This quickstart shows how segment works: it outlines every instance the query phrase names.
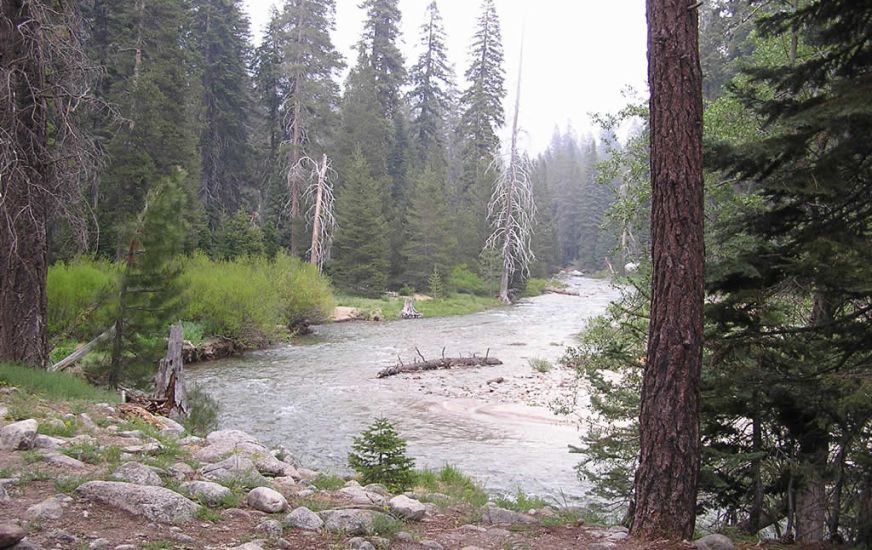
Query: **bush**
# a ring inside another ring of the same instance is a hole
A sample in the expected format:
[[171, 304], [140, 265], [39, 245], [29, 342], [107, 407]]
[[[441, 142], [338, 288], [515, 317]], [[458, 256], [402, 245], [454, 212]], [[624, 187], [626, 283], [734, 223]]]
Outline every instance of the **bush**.
[[49, 337], [68, 336], [89, 340], [106, 327], [93, 327], [99, 323], [103, 307], [108, 302], [107, 298], [116, 292], [118, 281], [118, 268], [107, 261], [96, 261], [85, 258], [79, 258], [68, 263], [60, 262], [53, 265], [48, 269], [47, 290], [48, 312], [47, 325]]
[[202, 435], [204, 436], [218, 427], [218, 418], [220, 411], [220, 404], [210, 395], [204, 391], [201, 387], [194, 385], [187, 393], [189, 412], [188, 416], [182, 422], [187, 431], [195, 435]]
[[430, 295], [434, 298], [438, 299], [442, 299], [446, 297], [446, 289], [442, 278], [436, 266], [428, 278], [428, 287]]
[[277, 285], [278, 297], [284, 324], [291, 326], [305, 320], [315, 323], [324, 322], [331, 318], [335, 305], [329, 281], [319, 273], [317, 266], [280, 253], [275, 259], [273, 266], [274, 275], [272, 279], [273, 283]]
[[376, 483], [381, 483], [393, 492], [400, 492], [412, 486], [415, 480], [414, 465], [414, 460], [405, 455], [406, 443], [397, 433], [392, 425], [387, 419], [379, 418], [365, 431], [360, 436], [355, 438], [349, 458], [349, 465], [361, 475], [363, 484]]
[[526, 281], [523, 293], [523, 295], [528, 297], [541, 295], [545, 292], [545, 288], [549, 285], [549, 281], [545, 279], [535, 278], [531, 278]]
[[484, 295], [488, 294], [485, 281], [478, 275], [470, 270], [464, 265], [458, 265], [453, 267], [448, 279], [448, 286], [458, 292], [480, 295]]
[[535, 358], [528, 361], [531, 367], [538, 372], [543, 373], [549, 372], [552, 368], [551, 362], [545, 359]]

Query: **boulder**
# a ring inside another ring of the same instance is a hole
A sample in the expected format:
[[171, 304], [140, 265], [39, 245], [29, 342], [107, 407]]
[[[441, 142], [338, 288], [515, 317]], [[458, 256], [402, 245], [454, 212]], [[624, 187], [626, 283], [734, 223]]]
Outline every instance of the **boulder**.
[[270, 454], [268, 449], [259, 443], [256, 438], [244, 432], [237, 430], [221, 430], [209, 433], [206, 438], [206, 446], [196, 452], [194, 458], [202, 462], [214, 462], [221, 459], [229, 454], [238, 454], [246, 456], [265, 456]]
[[181, 495], [163, 487], [147, 486], [121, 482], [91, 481], [80, 486], [76, 489], [75, 494], [86, 499], [103, 503], [123, 510], [136, 515], [141, 515], [152, 521], [163, 523], [183, 523], [192, 520], [199, 507], [199, 505]]
[[536, 519], [526, 514], [513, 511], [490, 505], [486, 505], [483, 511], [483, 522], [487, 524], [500, 525], [510, 525], [533, 524], [538, 523]]
[[180, 489], [183, 493], [207, 506], [217, 506], [228, 499], [232, 498], [233, 494], [231, 490], [217, 483], [205, 481], [194, 481], [181, 484]]
[[376, 550], [374, 545], [368, 541], [360, 537], [353, 537], [347, 541], [347, 548], [351, 550]]
[[319, 530], [325, 524], [319, 516], [309, 509], [305, 507], [298, 507], [286, 516], [284, 521], [288, 525], [295, 528], [306, 530]]
[[238, 546], [232, 547], [231, 550], [264, 550], [263, 543], [264, 545], [264, 541], [256, 540], [254, 541], [248, 542]]
[[45, 463], [50, 465], [67, 469], [71, 469], [78, 470], [86, 468], [86, 464], [78, 459], [61, 454], [55, 454], [54, 453], [45, 455], [44, 460]]
[[63, 514], [63, 509], [61, 501], [56, 497], [49, 497], [41, 502], [33, 505], [28, 508], [26, 512], [28, 519], [33, 520], [53, 520], [60, 519]]
[[377, 493], [369, 491], [358, 485], [349, 485], [339, 490], [338, 493], [350, 498], [353, 504], [373, 504], [381, 506], [387, 503], [385, 497]]
[[200, 470], [200, 475], [204, 478], [211, 481], [230, 482], [237, 480], [243, 480], [253, 483], [266, 485], [268, 482], [257, 470], [253, 462], [247, 457], [236, 455], [217, 463], [204, 465]]
[[257, 510], [268, 513], [276, 513], [285, 511], [288, 507], [288, 503], [284, 496], [272, 489], [267, 487], [257, 487], [249, 492], [246, 499], [248, 505]]
[[195, 471], [191, 466], [183, 462], [179, 462], [174, 464], [168, 468], [168, 472], [177, 480], [181, 480], [185, 479], [194, 475]]
[[340, 509], [338, 510], [330, 510], [319, 513], [319, 515], [324, 522], [324, 526], [329, 532], [343, 533], [349, 536], [365, 535], [371, 530], [374, 518], [378, 515], [384, 515], [367, 510], [353, 509]]
[[88, 545], [89, 550], [106, 550], [111, 547], [111, 542], [104, 538], [97, 538], [90, 542]]
[[97, 424], [93, 421], [87, 413], [81, 413], [79, 416], [79, 424], [85, 429], [89, 431], [96, 431], [98, 428]]
[[15, 524], [5, 522], [0, 524], [0, 548], [8, 548], [16, 544], [24, 538], [26, 534], [23, 528]]
[[712, 534], [701, 538], [694, 542], [694, 547], [701, 550], [734, 550], [735, 547], [731, 539], [721, 534]]
[[176, 421], [166, 417], [155, 415], [154, 419], [161, 424], [161, 434], [167, 435], [180, 436], [185, 432], [185, 428]]
[[149, 467], [137, 462], [127, 462], [115, 470], [111, 477], [115, 480], [141, 485], [156, 486], [162, 486], [165, 484], [158, 475]]
[[37, 434], [34, 439], [33, 446], [34, 449], [39, 449], [54, 450], [66, 444], [66, 441], [62, 439], [41, 434]]
[[279, 521], [268, 519], [257, 525], [254, 530], [257, 534], [263, 535], [272, 540], [281, 538], [283, 531], [282, 525]]
[[300, 479], [300, 475], [297, 471], [295, 467], [278, 459], [271, 454], [256, 454], [249, 457], [254, 461], [257, 469], [261, 474], [276, 477], [292, 477], [296, 479]]
[[390, 511], [408, 520], [418, 521], [422, 519], [426, 512], [426, 507], [420, 502], [403, 495], [393, 497], [389, 502]]
[[31, 419], [21, 421], [12, 423], [0, 429], [0, 449], [5, 450], [28, 450], [33, 448], [35, 439], [37, 434], [38, 424], [36, 420]]
[[136, 455], [153, 455], [158, 454], [164, 449], [160, 442], [156, 441], [152, 441], [141, 445], [134, 445], [123, 447], [121, 452]]

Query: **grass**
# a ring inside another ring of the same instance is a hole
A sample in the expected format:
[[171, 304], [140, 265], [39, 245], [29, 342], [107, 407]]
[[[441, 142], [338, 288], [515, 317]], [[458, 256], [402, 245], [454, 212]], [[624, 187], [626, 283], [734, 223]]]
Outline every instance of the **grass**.
[[44, 481], [51, 480], [53, 477], [50, 472], [38, 469], [22, 472], [18, 479], [16, 484], [20, 487], [25, 487], [34, 481]]
[[345, 486], [345, 480], [341, 477], [334, 474], [325, 474], [321, 473], [314, 479], [310, 483], [311, 485], [320, 490], [331, 491], [335, 491]]
[[38, 433], [48, 436], [65, 437], [72, 437], [76, 434], [78, 426], [75, 419], [69, 419], [65, 420], [60, 420], [56, 423], [40, 423], [38, 427]]
[[376, 514], [373, 519], [371, 530], [374, 535], [390, 539], [399, 532], [405, 529], [405, 524], [404, 522], [386, 514]]
[[438, 470], [416, 470], [416, 486], [431, 492], [444, 494], [453, 500], [467, 503], [477, 508], [482, 506], [488, 502], [488, 497], [484, 490], [471, 479], [463, 474], [456, 467], [447, 464]]
[[529, 495], [519, 488], [516, 492], [514, 496], [501, 496], [494, 499], [494, 503], [499, 507], [519, 512], [527, 513], [532, 510], [541, 509], [548, 505], [542, 498]]
[[62, 449], [62, 453], [85, 463], [94, 465], [99, 464], [104, 461], [104, 455], [103, 450], [99, 445], [88, 442], [68, 446]]
[[53, 481], [55, 490], [61, 493], [71, 493], [77, 489], [81, 485], [93, 479], [92, 477], [88, 476], [60, 476]]
[[[470, 314], [500, 306], [501, 302], [495, 298], [478, 296], [469, 294], [456, 294], [442, 299], [422, 300], [415, 302], [416, 309], [426, 317], [440, 317]], [[379, 312], [381, 320], [398, 320], [404, 304], [404, 298], [367, 298], [344, 295], [338, 295], [336, 299], [338, 304], [342, 306], [356, 308], [362, 312], [366, 318], [371, 318], [373, 312]]]
[[31, 450], [25, 451], [22, 455], [23, 460], [27, 464], [31, 464], [45, 460], [45, 456], [38, 451]]
[[543, 374], [549, 372], [553, 367], [552, 363], [546, 359], [538, 358], [533, 358], [528, 361], [529, 365], [536, 371]]
[[61, 372], [52, 372], [42, 369], [38, 369], [7, 363], [0, 363], [0, 385], [14, 386], [28, 393], [43, 396], [49, 399], [70, 401], [79, 400], [97, 403], [101, 402], [116, 403], [120, 401], [119, 396], [115, 393], [93, 386], [83, 379]]
[[322, 511], [330, 509], [334, 506], [332, 502], [313, 497], [305, 497], [294, 502], [294, 507], [305, 507], [316, 513]]
[[207, 521], [213, 523], [220, 523], [223, 519], [220, 513], [213, 511], [208, 508], [204, 506], [200, 506], [195, 514], [195, 518], [203, 521]]

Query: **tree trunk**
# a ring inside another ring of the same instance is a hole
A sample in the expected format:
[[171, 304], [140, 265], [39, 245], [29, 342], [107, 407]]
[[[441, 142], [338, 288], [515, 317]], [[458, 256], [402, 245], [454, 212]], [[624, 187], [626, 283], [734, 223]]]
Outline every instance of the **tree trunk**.
[[48, 132], [47, 128], [48, 108], [41, 93], [46, 84], [39, 41], [43, 31], [30, 13], [32, 3], [24, 0], [0, 0], [0, 81], [3, 89], [0, 93], [0, 361], [19, 361], [35, 367], [45, 367], [48, 363], [46, 328], [47, 316], [47, 243], [46, 224], [49, 215], [50, 187], [50, 171], [45, 161]]
[[323, 255], [324, 251], [321, 250], [321, 223], [322, 207], [323, 191], [327, 174], [327, 157], [325, 153], [322, 157], [322, 162], [318, 169], [318, 176], [317, 187], [315, 195], [315, 201], [313, 219], [312, 236], [310, 254], [310, 262], [318, 267], [320, 271], [322, 265]]
[[182, 354], [183, 342], [183, 324], [179, 322], [171, 326], [166, 355], [164, 359], [160, 359], [158, 371], [155, 377], [155, 384], [154, 399], [164, 401], [162, 412], [171, 417], [184, 417], [188, 415], [188, 405], [183, 370], [183, 358]]
[[685, 539], [693, 536], [699, 465], [699, 381], [702, 353], [704, 282], [701, 71], [699, 62], [697, 10], [685, 0], [648, 0], [648, 41], [650, 101], [652, 199], [652, 296], [647, 355], [641, 398], [640, 425], [640, 458], [635, 480], [635, 511], [632, 533], [644, 539], [662, 538]]

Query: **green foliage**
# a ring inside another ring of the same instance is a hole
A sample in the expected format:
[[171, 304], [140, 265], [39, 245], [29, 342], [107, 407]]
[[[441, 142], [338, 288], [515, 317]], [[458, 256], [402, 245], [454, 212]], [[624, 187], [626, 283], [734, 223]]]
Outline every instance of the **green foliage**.
[[549, 281], [545, 279], [535, 278], [530, 278], [525, 281], [523, 296], [529, 297], [541, 295], [545, 293], [545, 289], [549, 286]]
[[406, 443], [397, 433], [392, 425], [387, 419], [379, 418], [366, 430], [359, 437], [355, 437], [348, 459], [351, 467], [361, 475], [363, 484], [374, 483], [381, 483], [394, 492], [400, 492], [411, 486], [414, 480], [414, 460], [405, 455]]
[[103, 448], [98, 444], [87, 442], [65, 446], [61, 451], [63, 454], [89, 464], [95, 465], [104, 462]]
[[374, 516], [371, 528], [371, 531], [374, 535], [390, 539], [394, 537], [398, 532], [402, 531], [406, 528], [406, 524], [402, 521], [386, 514], [378, 514]]
[[476, 508], [480, 507], [488, 502], [488, 496], [483, 489], [470, 478], [466, 476], [456, 467], [447, 464], [438, 470], [425, 469], [416, 471], [414, 482], [416, 486], [422, 487], [431, 492], [443, 494], [454, 500], [464, 502]]
[[479, 295], [485, 295], [489, 293], [485, 281], [477, 274], [469, 270], [466, 265], [455, 265], [451, 270], [447, 283], [448, 288], [458, 292]]
[[528, 360], [528, 362], [532, 369], [538, 372], [542, 373], [546, 373], [550, 371], [553, 367], [550, 361], [546, 359], [538, 358], [533, 358]]
[[282, 321], [286, 326], [292, 326], [305, 320], [314, 323], [322, 323], [328, 320], [332, 316], [335, 305], [329, 283], [319, 272], [317, 266], [280, 253], [275, 259], [273, 264], [272, 282], [276, 285]]
[[195, 435], [204, 436], [218, 427], [218, 419], [220, 411], [220, 404], [209, 394], [201, 387], [197, 385], [192, 385], [187, 392], [187, 398], [189, 409], [188, 416], [183, 419], [183, 425], [188, 432]]
[[53, 484], [56, 491], [60, 493], [71, 493], [77, 489], [80, 485], [93, 480], [93, 476], [62, 475], [55, 478]]
[[338, 490], [345, 485], [345, 481], [342, 477], [332, 474], [328, 474], [320, 473], [317, 477], [310, 482], [310, 484], [319, 490], [332, 491]]
[[456, 241], [452, 229], [452, 218], [449, 212], [444, 177], [429, 164], [424, 170], [415, 177], [406, 212], [406, 236], [402, 249], [405, 280], [418, 288], [422, 288], [436, 270], [446, 272], [451, 262], [452, 253], [456, 246]]
[[501, 495], [494, 500], [495, 504], [499, 507], [524, 513], [534, 510], [538, 510], [543, 508], [548, 504], [541, 498], [526, 494], [522, 489], [518, 488], [515, 495]]
[[15, 386], [30, 394], [40, 395], [53, 400], [78, 400], [98, 403], [103, 402], [116, 403], [120, 400], [116, 393], [95, 387], [84, 380], [75, 376], [61, 372], [49, 372], [43, 369], [37, 369], [14, 364], [0, 363], [0, 385]]
[[38, 427], [38, 433], [49, 436], [58, 437], [72, 437], [76, 434], [78, 427], [77, 423], [75, 419], [65, 419], [60, 421], [57, 423], [40, 423]]
[[201, 323], [189, 321], [183, 321], [183, 339], [190, 342], [195, 346], [203, 343], [205, 334], [205, 326]]
[[250, 215], [240, 209], [237, 213], [223, 223], [218, 234], [216, 256], [221, 259], [230, 260], [246, 256], [262, 256], [265, 251], [263, 230], [253, 222]]
[[427, 281], [429, 293], [434, 299], [441, 299], [446, 296], [446, 292], [444, 283], [438, 269], [435, 266]]
[[83, 257], [65, 263], [60, 262], [50, 266], [48, 273], [47, 289], [48, 313], [48, 330], [49, 338], [53, 339], [69, 337], [83, 339], [92, 338], [100, 327], [100, 322], [105, 320], [105, 311], [102, 311], [110, 295], [117, 291], [118, 273], [117, 267], [106, 261], [97, 261]]
[[219, 523], [223, 521], [223, 516], [218, 512], [211, 510], [204, 506], [200, 506], [194, 515], [196, 519], [203, 521], [207, 521], [211, 523]]

